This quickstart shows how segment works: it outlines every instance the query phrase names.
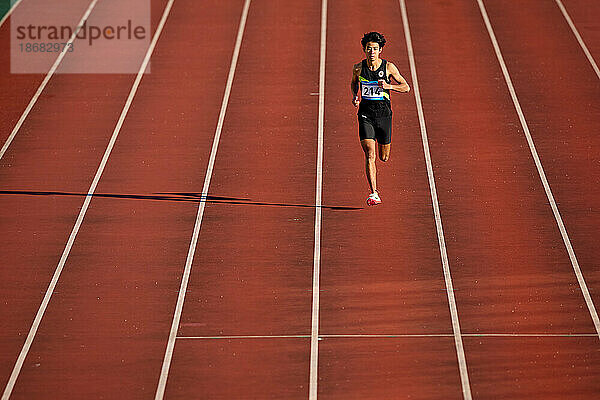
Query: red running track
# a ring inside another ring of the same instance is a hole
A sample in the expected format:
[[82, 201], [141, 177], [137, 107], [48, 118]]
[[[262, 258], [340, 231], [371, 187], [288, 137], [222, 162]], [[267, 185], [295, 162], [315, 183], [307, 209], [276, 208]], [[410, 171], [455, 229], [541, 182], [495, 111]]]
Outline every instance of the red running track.
[[[457, 2], [431, 7], [425, 2], [409, 5], [423, 97], [443, 216], [461, 323], [464, 333], [569, 334], [596, 334], [531, 155], [476, 2]], [[556, 338], [539, 336], [535, 338], [465, 338], [465, 346], [474, 398], [566, 398], [599, 392], [594, 378], [600, 366], [593, 351], [586, 357], [576, 356], [597, 346], [597, 337], [569, 337], [557, 342]], [[525, 35], [535, 15], [526, 13], [524, 4], [502, 7], [523, 19], [514, 30], [515, 19], [508, 19], [513, 35]], [[512, 38], [511, 48], [503, 48], [503, 32], [496, 31], [509, 66], [515, 48], [534, 41], [531, 37]], [[501, 19], [494, 14], [492, 2], [486, 2], [494, 28]], [[514, 81], [519, 97], [529, 91]], [[572, 36], [565, 35], [575, 54], [577, 44]], [[543, 21], [549, 17], [543, 13], [535, 13], [536, 20]], [[535, 78], [530, 70], [527, 82], [531, 85]], [[531, 100], [522, 97], [524, 110]], [[542, 155], [542, 162], [547, 168], [551, 165]], [[520, 350], [507, 354], [512, 345]], [[592, 272], [589, 265], [584, 267], [584, 272]], [[536, 73], [543, 76], [538, 64]], [[457, 48], [456, 43], [469, 43]], [[541, 105], [537, 99], [531, 105]], [[531, 373], [539, 365], [541, 370]], [[551, 354], [552, 367], [548, 367]]]
[[[384, 206], [351, 213], [323, 210], [320, 332], [324, 335], [366, 335], [358, 339], [324, 338], [320, 343], [319, 375], [319, 399], [416, 398], [443, 393], [446, 399], [460, 398], [461, 389], [451, 323], [424, 159], [414, 98], [412, 94], [392, 94], [394, 118], [391, 158], [386, 164], [379, 163], [378, 184]], [[338, 204], [350, 198], [357, 205], [363, 204], [369, 192], [364, 175], [364, 158], [358, 139], [356, 110], [350, 103], [348, 74], [352, 65], [362, 59], [360, 39], [364, 33], [376, 29], [384, 31], [389, 43], [384, 48], [382, 57], [395, 63], [405, 78], [411, 80], [402, 25], [397, 1], [389, 0], [381, 4], [382, 9], [391, 10], [380, 15], [376, 26], [362, 15], [361, 1], [329, 1], [325, 113], [324, 204]], [[444, 334], [440, 337], [369, 338], [368, 335], [425, 335]]]
[[[59, 259], [102, 155], [133, 81], [132, 75], [63, 75], [58, 73], [50, 81], [0, 162], [0, 176], [2, 220], [2, 246], [5, 263], [1, 271], [3, 301], [0, 310], [2, 325], [2, 338], [1, 367], [3, 384], [7, 381]], [[3, 109], [2, 144], [6, 139], [44, 77], [35, 75], [10, 75], [7, 68], [2, 95]], [[90, 2], [74, 1], [71, 8], [74, 24], [81, 18]], [[100, 3], [96, 10], [100, 12], [114, 12], [114, 5]], [[8, 20], [1, 30], [1, 36], [8, 44]], [[152, 5], [155, 13], [165, 5], [162, 1], [154, 1]], [[92, 24], [95, 17], [93, 13], [89, 20]], [[154, 18], [153, 27], [159, 22]]]
[[[165, 399], [309, 398], [314, 241], [321, 1], [313, 0], [298, 4], [256, 0], [251, 3], [221, 137], [168, 377]], [[418, 79], [473, 399], [592, 399], [600, 394], [598, 336], [538, 174], [476, 1], [445, 2], [406, 0]], [[10, 399], [62, 398], [154, 398], [213, 140], [243, 3], [176, 0], [152, 58], [152, 73], [144, 76]], [[319, 331], [318, 399], [464, 399], [428, 180], [414, 93], [393, 95], [394, 141], [390, 162], [378, 164], [383, 206], [363, 209], [367, 188], [348, 85], [350, 66], [362, 58], [358, 41], [365, 31], [380, 29], [390, 41], [383, 52], [413, 85], [398, 0], [385, 0], [375, 22], [366, 18], [362, 2], [329, 0], [327, 30]], [[0, 197], [4, 266], [1, 270], [2, 376], [6, 383], [135, 77], [128, 75], [57, 75], [52, 79], [0, 164]], [[507, 2], [484, 0], [525, 117], [593, 300], [598, 304], [599, 271], [594, 237], [597, 220], [598, 144], [594, 129], [598, 126], [600, 83], [554, 1]], [[2, 71], [2, 138], [7, 136], [42, 78], [38, 76], [14, 76]], [[599, 55], [598, 7], [591, 1], [563, 1], [592, 54]], [[167, 1], [152, 1], [155, 27]], [[0, 28], [0, 38], [7, 47], [7, 25]], [[64, 114], [65, 108], [87, 111]]]
[[[314, 223], [317, 108], [319, 69], [319, 30], [320, 0], [304, 2], [300, 13], [295, 3], [254, 1], [250, 6], [238, 62], [209, 194], [233, 200], [207, 204], [195, 256], [166, 389], [166, 398], [273, 398], [298, 399], [307, 397], [309, 373], [310, 340], [306, 338], [273, 338], [274, 335], [310, 335]], [[261, 338], [210, 339], [197, 337], [266, 336]]]

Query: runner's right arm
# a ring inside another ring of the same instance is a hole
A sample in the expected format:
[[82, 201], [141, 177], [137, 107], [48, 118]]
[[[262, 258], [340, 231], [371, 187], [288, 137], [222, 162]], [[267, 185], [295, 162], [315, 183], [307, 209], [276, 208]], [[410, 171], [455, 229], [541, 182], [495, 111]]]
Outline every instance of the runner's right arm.
[[355, 64], [353, 67], [353, 74], [351, 82], [351, 91], [353, 96], [352, 103], [355, 107], [358, 107], [360, 100], [359, 95], [358, 97], [359, 85], [359, 77], [361, 70], [361, 64], [359, 63], [360, 64]]

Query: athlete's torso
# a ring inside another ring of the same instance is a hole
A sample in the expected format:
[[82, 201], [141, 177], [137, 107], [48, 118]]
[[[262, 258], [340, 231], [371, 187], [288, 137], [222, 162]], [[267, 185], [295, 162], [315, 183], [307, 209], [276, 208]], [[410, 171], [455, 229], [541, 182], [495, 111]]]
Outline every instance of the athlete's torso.
[[387, 61], [383, 59], [379, 68], [373, 71], [369, 69], [366, 60], [362, 60], [361, 65], [361, 71], [359, 76], [359, 80], [361, 93], [361, 101], [359, 107], [358, 113], [373, 117], [384, 117], [392, 115], [390, 97], [390, 91], [379, 87], [377, 81], [382, 79], [387, 83], [391, 83], [387, 74]]

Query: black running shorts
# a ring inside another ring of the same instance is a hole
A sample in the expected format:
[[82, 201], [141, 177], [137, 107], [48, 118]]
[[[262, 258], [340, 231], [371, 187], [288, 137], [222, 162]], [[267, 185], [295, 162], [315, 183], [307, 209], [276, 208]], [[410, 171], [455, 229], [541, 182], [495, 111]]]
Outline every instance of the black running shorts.
[[380, 144], [387, 144], [391, 143], [392, 120], [392, 116], [382, 117], [370, 117], [363, 114], [358, 114], [359, 133], [360, 140], [369, 139], [374, 139]]

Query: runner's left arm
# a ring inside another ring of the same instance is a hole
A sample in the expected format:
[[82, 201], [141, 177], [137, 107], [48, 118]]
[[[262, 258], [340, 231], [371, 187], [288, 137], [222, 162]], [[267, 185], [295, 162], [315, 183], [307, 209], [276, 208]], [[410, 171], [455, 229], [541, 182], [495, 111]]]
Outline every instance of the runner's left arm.
[[393, 77], [398, 84], [389, 84], [382, 80], [379, 81], [379, 86], [383, 87], [383, 89], [391, 90], [399, 92], [405, 93], [410, 91], [410, 87], [404, 78], [400, 73], [398, 69], [393, 63], [389, 62], [387, 65], [387, 71], [389, 76]]

